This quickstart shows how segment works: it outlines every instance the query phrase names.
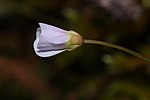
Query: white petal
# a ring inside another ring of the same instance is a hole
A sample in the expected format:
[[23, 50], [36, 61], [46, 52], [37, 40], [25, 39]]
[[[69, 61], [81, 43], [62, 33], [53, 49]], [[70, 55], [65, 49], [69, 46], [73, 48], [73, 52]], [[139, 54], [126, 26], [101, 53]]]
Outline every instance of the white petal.
[[65, 50], [60, 50], [50, 51], [52, 50], [48, 51], [38, 52], [41, 50], [37, 48], [39, 42], [39, 38], [37, 38], [34, 42], [33, 46], [34, 44], [34, 49], [36, 54], [41, 57], [48, 57], [53, 56], [62, 52], [66, 50], [64, 49]]
[[50, 57], [58, 54], [65, 51], [66, 50], [58, 50], [60, 51], [55, 51], [43, 52], [35, 52], [38, 56], [43, 57]]
[[41, 33], [41, 29], [39, 28], [37, 28], [36, 33], [36, 38], [38, 38], [39, 37]]
[[69, 40], [68, 35], [66, 33], [67, 31], [56, 27], [54, 26], [42, 23], [39, 23], [41, 31], [41, 35], [44, 39], [50, 43], [56, 44], [65, 43]]
[[39, 36], [39, 41], [37, 45], [37, 47], [40, 51], [38, 52], [44, 51], [48, 51], [61, 50], [66, 48], [66, 47], [65, 43], [55, 44], [47, 42], [42, 36]]
[[39, 23], [40, 27], [41, 27], [48, 30], [51, 29], [54, 31], [58, 31], [64, 33], [67, 31], [60, 28], [47, 24], [43, 23]]

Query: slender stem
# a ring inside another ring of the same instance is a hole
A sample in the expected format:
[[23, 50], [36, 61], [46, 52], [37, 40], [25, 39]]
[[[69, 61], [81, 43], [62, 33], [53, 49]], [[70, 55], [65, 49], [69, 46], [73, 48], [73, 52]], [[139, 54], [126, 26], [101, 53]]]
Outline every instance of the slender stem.
[[107, 46], [113, 48], [123, 51], [137, 57], [142, 59], [148, 62], [150, 62], [150, 59], [143, 56], [141, 54], [126, 48], [115, 44], [109, 43], [102, 41], [93, 40], [89, 40], [86, 39], [85, 38], [84, 43], [89, 44], [95, 44]]

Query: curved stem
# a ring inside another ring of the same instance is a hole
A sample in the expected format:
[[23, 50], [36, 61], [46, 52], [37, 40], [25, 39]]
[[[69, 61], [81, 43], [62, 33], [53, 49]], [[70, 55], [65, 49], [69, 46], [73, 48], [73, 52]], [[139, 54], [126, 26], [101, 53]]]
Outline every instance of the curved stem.
[[107, 46], [113, 48], [123, 51], [137, 57], [142, 59], [148, 62], [150, 62], [150, 59], [143, 56], [141, 54], [126, 48], [115, 44], [109, 43], [102, 41], [93, 40], [89, 40], [86, 39], [85, 38], [84, 43], [89, 44], [95, 44]]

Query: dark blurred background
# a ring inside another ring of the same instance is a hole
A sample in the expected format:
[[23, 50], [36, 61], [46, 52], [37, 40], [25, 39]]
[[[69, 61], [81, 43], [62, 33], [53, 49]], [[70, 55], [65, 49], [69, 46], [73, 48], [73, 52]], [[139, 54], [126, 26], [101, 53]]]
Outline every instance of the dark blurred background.
[[48, 58], [40, 58], [35, 54], [32, 46], [35, 39], [36, 28], [39, 28], [38, 23], [41, 22], [53, 25], [68, 30], [72, 29], [78, 32], [86, 39], [95, 39], [117, 44], [141, 53], [147, 57], [150, 57], [150, 0], [0, 0], [0, 66], [0, 100], [149, 100], [150, 96], [150, 66], [147, 62], [118, 50], [103, 46], [93, 45], [83, 45], [77, 49], [71, 52], [64, 52], [58, 55]]

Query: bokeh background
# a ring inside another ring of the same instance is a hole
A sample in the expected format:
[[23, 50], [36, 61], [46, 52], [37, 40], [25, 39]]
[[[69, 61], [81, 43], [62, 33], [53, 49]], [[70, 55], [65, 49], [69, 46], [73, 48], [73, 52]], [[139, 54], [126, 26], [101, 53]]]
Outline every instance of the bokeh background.
[[117, 44], [141, 53], [146, 57], [150, 57], [150, 0], [0, 0], [0, 73], [0, 100], [150, 100], [150, 64], [143, 60], [130, 55], [118, 50], [103, 46], [83, 44], [81, 47], [71, 52], [67, 52], [67, 51], [55, 56], [47, 58], [40, 58], [35, 54], [32, 46], [35, 39], [36, 28], [40, 27], [37, 23], [41, 22], [53, 25], [68, 30], [74, 30], [81, 34], [86, 39], [95, 39]]

